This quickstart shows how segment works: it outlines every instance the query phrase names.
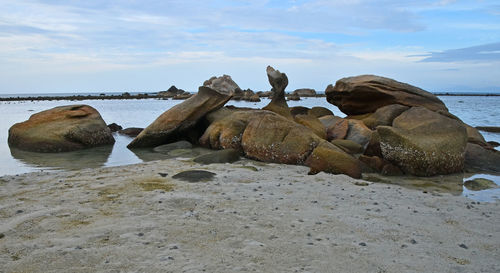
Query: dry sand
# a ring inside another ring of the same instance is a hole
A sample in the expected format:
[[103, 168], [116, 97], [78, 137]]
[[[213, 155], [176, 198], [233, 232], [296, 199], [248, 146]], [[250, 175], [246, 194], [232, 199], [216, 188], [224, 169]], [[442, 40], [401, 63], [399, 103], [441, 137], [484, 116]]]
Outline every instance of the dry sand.
[[[136, 165], [56, 173], [42, 172], [0, 177], [0, 272], [261, 272], [500, 272], [500, 218], [499, 203], [478, 203], [461, 196], [428, 193], [395, 185], [365, 183], [343, 175], [319, 174], [309, 177], [307, 167], [260, 163], [246, 160], [230, 164], [199, 165], [188, 161], [165, 160]], [[188, 183], [171, 178], [178, 172], [192, 169], [205, 169], [217, 174], [211, 182]], [[165, 178], [158, 173], [169, 173]]]

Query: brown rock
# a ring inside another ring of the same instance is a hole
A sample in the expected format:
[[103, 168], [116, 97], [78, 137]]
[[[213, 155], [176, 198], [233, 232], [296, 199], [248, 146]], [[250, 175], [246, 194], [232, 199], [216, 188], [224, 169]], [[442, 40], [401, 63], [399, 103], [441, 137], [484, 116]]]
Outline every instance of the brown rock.
[[467, 131], [468, 141], [468, 142], [473, 143], [480, 145], [484, 147], [490, 147], [492, 146], [488, 144], [480, 132], [475, 128], [464, 123], [464, 125]]
[[345, 139], [353, 141], [359, 144], [364, 147], [368, 144], [371, 138], [372, 132], [362, 121], [353, 119], [347, 119], [348, 123], [348, 131], [346, 137], [345, 135]]
[[307, 159], [305, 165], [310, 167], [310, 174], [315, 174], [322, 171], [329, 173], [338, 174], [345, 174], [350, 176], [354, 178], [361, 178], [361, 167], [359, 161], [346, 153], [339, 148], [329, 142], [323, 141], [315, 148]]
[[268, 113], [251, 118], [242, 136], [241, 144], [247, 157], [263, 161], [270, 162], [290, 164], [303, 164], [306, 158], [316, 146], [320, 143], [321, 139], [317, 136], [308, 128], [287, 119], [279, 115]]
[[131, 137], [135, 137], [141, 133], [144, 129], [145, 128], [129, 127], [131, 128], [126, 128], [119, 131], [118, 132], [119, 134], [126, 135]]
[[288, 84], [288, 79], [285, 73], [281, 73], [270, 66], [268, 66], [266, 70], [269, 82], [272, 86], [272, 90], [271, 90], [273, 94], [271, 102], [266, 106], [262, 109], [274, 112], [288, 119], [293, 120], [292, 114], [291, 116], [290, 110], [286, 102], [285, 97], [285, 89]]
[[496, 150], [492, 149], [487, 149], [479, 145], [472, 143], [467, 143], [465, 155], [465, 166], [466, 170], [471, 171], [484, 171], [489, 172], [500, 173], [500, 152]]
[[309, 113], [310, 109], [306, 107], [302, 106], [293, 106], [295, 107], [290, 107], [290, 112], [292, 116], [301, 115], [307, 115]]
[[9, 135], [8, 140], [9, 146], [27, 151], [40, 152], [64, 152], [102, 145], [111, 144], [115, 142], [110, 130], [106, 125], [98, 111], [87, 105], [68, 105], [54, 108], [34, 114], [26, 121], [14, 124], [9, 130]]
[[309, 128], [310, 129], [318, 136], [323, 139], [326, 139], [326, 129], [323, 125], [319, 120], [319, 119], [311, 115], [297, 115], [295, 116], [294, 117], [294, 121]]
[[330, 142], [340, 148], [346, 152], [350, 154], [358, 154], [363, 152], [363, 146], [353, 141], [345, 139], [335, 139]]
[[334, 124], [327, 128], [327, 140], [332, 141], [330, 140], [339, 139], [344, 139], [347, 135], [349, 128], [349, 123], [347, 120], [343, 119], [338, 119]]
[[410, 108], [407, 106], [395, 104], [384, 106], [378, 109], [372, 114], [370, 116], [363, 119], [362, 120], [368, 128], [373, 130], [380, 125], [391, 126], [394, 119], [398, 116], [405, 111]]
[[225, 90], [217, 91], [208, 87], [201, 86], [197, 94], [181, 103], [176, 105], [162, 114], [151, 124], [146, 128], [127, 146], [128, 148], [149, 147], [160, 146], [158, 145], [174, 142], [180, 140], [190, 133], [187, 132], [192, 129], [197, 125], [198, 121], [208, 113], [222, 107], [232, 96]]
[[397, 117], [393, 122], [393, 127], [385, 126], [381, 126], [377, 127], [377, 131], [380, 137], [380, 144], [383, 158], [391, 162], [402, 169], [406, 173], [421, 176], [429, 176], [441, 174], [447, 174], [459, 172], [463, 171], [465, 146], [467, 142], [467, 134], [462, 122], [446, 117], [423, 107], [413, 107]]
[[318, 118], [325, 116], [327, 116], [334, 115], [332, 111], [324, 107], [320, 107], [316, 106], [317, 107], [314, 107], [309, 110], [309, 114], [314, 116]]
[[326, 88], [325, 93], [327, 97], [327, 101], [339, 107], [341, 111], [349, 115], [353, 115], [374, 112], [379, 108], [387, 105], [398, 104], [409, 106], [422, 106], [430, 110], [435, 111], [441, 110], [448, 111], [443, 102], [434, 95], [422, 89], [387, 78], [371, 75], [361, 75], [363, 76], [350, 77], [341, 79], [336, 82], [335, 86], [330, 85]]
[[335, 124], [337, 121], [342, 120], [342, 118], [337, 116], [331, 115], [327, 115], [329, 116], [323, 116], [318, 118], [322, 124], [323, 124], [325, 128], [328, 128]]
[[381, 172], [383, 168], [388, 162], [381, 158], [377, 156], [371, 156], [361, 155], [358, 159], [362, 162], [364, 163], [374, 170], [378, 171], [376, 172]]
[[364, 155], [371, 156], [383, 157], [382, 152], [380, 146], [380, 139], [378, 134], [375, 130], [372, 134], [371, 138], [366, 148], [365, 149]]
[[[242, 135], [251, 119], [259, 119], [260, 116], [268, 114], [268, 111], [250, 110], [244, 110], [238, 111], [222, 108], [216, 112], [220, 112], [227, 113], [223, 115], [216, 113], [215, 119], [206, 130], [199, 140], [200, 145], [213, 149], [234, 149], [241, 152], [243, 151], [243, 147], [241, 145]], [[208, 118], [214, 118], [213, 116]]]

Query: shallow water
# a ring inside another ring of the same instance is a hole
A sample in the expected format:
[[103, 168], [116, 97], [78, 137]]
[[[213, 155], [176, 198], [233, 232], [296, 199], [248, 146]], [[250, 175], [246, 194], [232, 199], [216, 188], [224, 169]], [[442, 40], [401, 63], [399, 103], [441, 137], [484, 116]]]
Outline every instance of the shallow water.
[[[133, 139], [119, 134], [114, 134], [116, 142], [112, 147], [100, 147], [75, 152], [51, 154], [41, 154], [9, 149], [7, 142], [8, 129], [15, 123], [27, 120], [32, 114], [58, 106], [73, 104], [87, 104], [97, 109], [107, 124], [116, 122], [124, 128], [131, 127], [145, 127], [155, 120], [160, 114], [182, 101], [174, 100], [142, 99], [144, 100], [95, 100], [73, 101], [34, 101], [0, 102], [0, 109], [3, 115], [0, 121], [0, 169], [0, 175], [15, 174], [36, 171], [72, 170], [86, 168], [118, 166], [168, 158], [168, 156], [153, 152], [151, 149], [142, 149], [131, 151], [125, 147]], [[448, 96], [439, 97], [447, 106], [450, 111], [471, 126], [500, 126], [500, 97]], [[288, 101], [289, 106], [304, 106], [308, 107], [319, 106], [326, 107], [339, 116], [346, 116], [336, 107], [328, 103], [325, 98], [304, 98], [299, 101]], [[500, 196], [500, 189], [495, 189], [473, 193], [464, 188], [462, 194], [479, 201], [491, 201]], [[255, 103], [240, 101], [231, 101], [226, 104], [242, 107], [262, 108], [270, 102], [264, 98], [261, 102]], [[482, 132], [487, 141], [495, 141], [500, 142], [500, 134]], [[500, 184], [499, 176], [487, 176], [496, 183]]]

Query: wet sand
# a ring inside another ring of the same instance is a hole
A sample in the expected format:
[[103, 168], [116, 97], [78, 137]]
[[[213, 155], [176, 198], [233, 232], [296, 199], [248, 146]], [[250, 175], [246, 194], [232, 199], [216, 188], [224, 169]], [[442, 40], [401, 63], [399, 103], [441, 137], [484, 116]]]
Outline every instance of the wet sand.
[[[231, 164], [200, 165], [187, 160], [164, 160], [134, 165], [53, 173], [39, 172], [0, 178], [0, 272], [261, 272], [500, 272], [500, 216], [499, 203], [478, 203], [462, 196], [405, 188], [395, 185], [356, 180], [343, 175], [319, 174], [309, 177], [307, 167], [262, 163], [244, 160]], [[192, 169], [209, 171], [216, 174], [212, 181], [191, 183], [171, 178], [178, 172]]]

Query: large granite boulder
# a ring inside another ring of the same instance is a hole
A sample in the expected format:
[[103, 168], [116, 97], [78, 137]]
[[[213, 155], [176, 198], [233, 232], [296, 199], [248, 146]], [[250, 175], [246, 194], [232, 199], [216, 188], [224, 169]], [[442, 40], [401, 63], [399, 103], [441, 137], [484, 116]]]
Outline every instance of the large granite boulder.
[[320, 143], [321, 139], [306, 127], [289, 120], [279, 115], [269, 113], [261, 115], [257, 118], [252, 117], [242, 135], [241, 145], [247, 157], [267, 162], [283, 163], [288, 164], [303, 164], [306, 159], [315, 147]]
[[67, 106], [61, 106], [34, 114], [26, 121], [14, 124], [9, 130], [8, 142], [10, 146], [23, 150], [38, 152], [63, 152], [70, 151], [102, 145], [113, 144], [115, 141], [110, 130], [106, 125], [98, 111], [90, 106], [86, 105], [71, 105]]
[[337, 106], [343, 112], [349, 115], [355, 115], [374, 112], [379, 108], [388, 105], [395, 104], [399, 104], [407, 106], [422, 106], [430, 110], [435, 111], [441, 110], [448, 111], [443, 102], [434, 95], [424, 90], [414, 86], [387, 78], [373, 75], [362, 75], [353, 77], [343, 78], [337, 81], [335, 86], [330, 85], [326, 88], [325, 93], [327, 97], [327, 101]]
[[[204, 86], [200, 86], [198, 93], [183, 102], [172, 107], [161, 115], [138, 135], [127, 147], [130, 148], [153, 147], [169, 143], [188, 138], [192, 134], [197, 134], [190, 131], [195, 130], [201, 118], [210, 112], [220, 108], [230, 99], [232, 94], [230, 89], [224, 88], [217, 90]], [[215, 80], [212, 80], [212, 84], [214, 84]]]
[[292, 120], [293, 118], [291, 114], [290, 115], [290, 110], [286, 101], [285, 94], [285, 89], [288, 84], [288, 79], [285, 73], [281, 73], [279, 70], [275, 70], [272, 66], [268, 66], [266, 70], [269, 82], [272, 87], [272, 99], [270, 103], [262, 109], [274, 112], [288, 119]]
[[466, 129], [462, 122], [443, 116], [424, 107], [412, 107], [394, 120], [392, 127], [388, 126], [378, 126], [377, 131], [380, 138], [380, 145], [383, 158], [393, 163], [402, 169], [406, 173], [419, 176], [430, 176], [434, 175], [455, 173], [463, 170], [465, 157], [464, 157], [467, 140], [467, 134]]

